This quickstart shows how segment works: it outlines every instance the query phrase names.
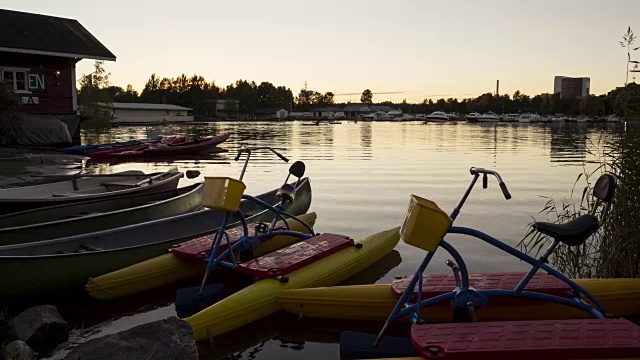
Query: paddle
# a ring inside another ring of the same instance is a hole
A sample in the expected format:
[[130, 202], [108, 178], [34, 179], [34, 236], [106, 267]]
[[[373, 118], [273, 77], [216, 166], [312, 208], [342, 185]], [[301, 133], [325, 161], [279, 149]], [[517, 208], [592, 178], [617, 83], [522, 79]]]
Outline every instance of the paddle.
[[[177, 173], [177, 167], [174, 166], [169, 170], [167, 172], [156, 175], [141, 181], [135, 184], [135, 186], [139, 186], [143, 185], [147, 183], [152, 183], [154, 179], [155, 180], [159, 178], [161, 178], [167, 174], [173, 173]], [[187, 174], [187, 178], [192, 179], [200, 175], [200, 172], [195, 170], [188, 170], [186, 176]]]
[[[236, 260], [230, 243], [228, 248], [222, 255], [218, 256], [218, 250], [223, 238], [228, 238], [224, 230], [228, 224], [231, 213], [227, 212], [211, 246], [207, 262], [207, 266], [200, 287], [180, 288], [176, 294], [175, 306], [178, 317], [183, 318], [194, 314], [212, 305], [225, 297], [225, 287], [221, 284], [206, 285], [207, 280], [210, 273], [224, 256], [231, 255], [234, 267]], [[242, 147], [234, 160], [238, 161], [244, 152], [248, 154], [244, 164], [239, 180], [243, 179], [252, 151], [259, 150], [268, 150], [272, 152], [285, 162], [289, 162], [287, 158], [272, 148], [270, 147]], [[304, 173], [304, 163], [300, 162], [295, 162], [290, 168], [285, 183], [292, 174], [299, 179]], [[276, 222], [277, 214], [272, 223]]]

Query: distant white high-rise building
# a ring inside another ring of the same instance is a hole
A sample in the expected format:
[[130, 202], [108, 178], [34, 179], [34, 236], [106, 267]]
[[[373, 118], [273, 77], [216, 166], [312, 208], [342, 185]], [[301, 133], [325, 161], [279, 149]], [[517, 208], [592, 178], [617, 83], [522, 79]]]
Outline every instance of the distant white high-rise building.
[[560, 94], [560, 98], [579, 98], [584, 97], [589, 95], [590, 91], [590, 78], [586, 77], [575, 78], [562, 76], [555, 76], [554, 83], [554, 94]]

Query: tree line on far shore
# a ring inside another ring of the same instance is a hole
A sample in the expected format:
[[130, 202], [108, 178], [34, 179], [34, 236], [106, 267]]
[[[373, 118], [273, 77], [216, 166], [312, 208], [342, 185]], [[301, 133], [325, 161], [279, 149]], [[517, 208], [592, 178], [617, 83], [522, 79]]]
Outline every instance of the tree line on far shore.
[[[314, 108], [331, 106], [343, 107], [348, 104], [336, 102], [332, 92], [321, 93], [313, 90], [303, 89], [295, 97], [290, 88], [275, 85], [269, 82], [257, 83], [253, 81], [239, 80], [225, 87], [218, 87], [214, 81], [208, 82], [201, 76], [196, 74], [190, 77], [184, 74], [174, 78], [159, 77], [152, 73], [140, 94], [129, 85], [125, 88], [110, 84], [102, 62], [96, 62], [94, 72], [80, 77], [79, 104], [91, 102], [121, 102], [166, 103], [193, 108], [195, 118], [213, 117], [216, 113], [216, 99], [234, 99], [239, 101], [238, 112], [243, 115], [253, 115], [258, 109], [277, 108], [301, 112], [310, 111]], [[430, 113], [434, 111], [441, 111], [464, 114], [474, 112], [485, 113], [491, 111], [498, 113], [526, 113], [580, 115], [595, 116], [616, 113], [616, 102], [621, 91], [627, 88], [637, 91], [637, 84], [633, 82], [624, 87], [617, 88], [604, 95], [592, 95], [582, 98], [560, 98], [559, 94], [543, 94], [529, 96], [517, 91], [512, 95], [486, 93], [474, 98], [425, 99], [419, 103], [410, 103], [405, 100], [400, 103], [387, 101], [376, 104], [387, 105], [407, 113]], [[362, 103], [373, 104], [373, 93], [367, 88], [360, 98]]]

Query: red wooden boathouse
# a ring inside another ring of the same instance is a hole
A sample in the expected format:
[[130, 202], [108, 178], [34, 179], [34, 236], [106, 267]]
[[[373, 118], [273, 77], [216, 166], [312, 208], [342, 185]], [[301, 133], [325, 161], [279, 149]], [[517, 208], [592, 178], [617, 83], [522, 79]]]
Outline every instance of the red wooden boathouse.
[[36, 14], [0, 9], [0, 80], [9, 85], [21, 97], [22, 103], [20, 111], [28, 114], [52, 116], [66, 124], [71, 136], [75, 134], [79, 125], [75, 67], [77, 62], [83, 59], [90, 59], [115, 61], [116, 57], [76, 20]]

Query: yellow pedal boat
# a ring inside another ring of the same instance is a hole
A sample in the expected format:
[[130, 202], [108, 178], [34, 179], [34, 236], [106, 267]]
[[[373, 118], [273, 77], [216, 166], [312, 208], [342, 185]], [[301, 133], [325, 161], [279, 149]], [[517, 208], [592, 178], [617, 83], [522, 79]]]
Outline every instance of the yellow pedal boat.
[[361, 247], [351, 246], [329, 255], [302, 268], [287, 274], [288, 282], [284, 283], [276, 279], [268, 278], [262, 279], [186, 319], [193, 329], [195, 340], [200, 341], [223, 334], [271, 314], [281, 309], [278, 299], [279, 293], [289, 289], [308, 288], [318, 286], [330, 286], [341, 282], [370, 266], [392, 251], [399, 241], [399, 228], [393, 228], [356, 241]]
[[[163, 286], [203, 275], [207, 263], [187, 261], [168, 253], [91, 279], [86, 284], [85, 289], [91, 297], [102, 300], [110, 300]], [[291, 244], [301, 239], [296, 237], [279, 235], [259, 245], [254, 255], [259, 256]], [[312, 227], [314, 227], [317, 217], [316, 213], [309, 213], [297, 217]], [[308, 232], [306, 228], [296, 221], [289, 221], [290, 229], [299, 232]], [[283, 222], [278, 222], [275, 226], [284, 226]]]
[[[398, 300], [393, 295], [389, 284], [324, 287], [281, 291], [279, 298], [280, 305], [287, 311], [301, 317], [361, 320], [386, 320]], [[634, 319], [640, 317], [640, 279], [615, 278], [611, 279], [578, 279], [574, 281], [595, 296], [610, 315]], [[477, 310], [479, 321], [547, 320], [562, 319], [590, 318], [589, 313], [555, 303], [529, 301], [521, 306], [490, 306]], [[452, 312], [449, 306], [433, 306], [422, 309], [422, 317], [431, 322], [452, 322]]]

